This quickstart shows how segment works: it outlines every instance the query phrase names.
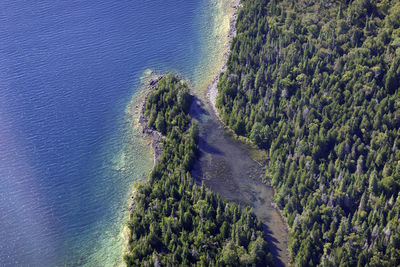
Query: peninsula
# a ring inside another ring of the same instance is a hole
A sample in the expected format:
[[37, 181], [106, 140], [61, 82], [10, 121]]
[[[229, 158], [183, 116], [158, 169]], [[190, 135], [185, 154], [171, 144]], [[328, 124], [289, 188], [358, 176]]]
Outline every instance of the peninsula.
[[128, 253], [124, 256], [127, 266], [134, 266], [161, 265], [165, 266], [192, 265], [228, 265], [232, 266], [243, 265], [249, 265], [264, 266], [272, 264], [272, 258], [268, 251], [264, 237], [262, 224], [258, 220], [249, 207], [242, 209], [239, 205], [225, 201], [218, 195], [212, 192], [204, 186], [197, 186], [190, 174], [196, 155], [199, 132], [198, 126], [191, 118], [189, 114], [191, 99], [187, 85], [177, 77], [172, 74], [168, 74], [157, 81], [154, 89], [147, 98], [145, 114], [148, 118], [147, 125], [163, 135], [162, 153], [154, 167], [146, 183], [139, 185], [135, 194], [128, 224], [130, 230]]
[[169, 74], [158, 80], [146, 101], [145, 115], [148, 126], [162, 134], [162, 153], [147, 182], [138, 188], [129, 222], [131, 233], [129, 243], [130, 249], [125, 258], [128, 265], [161, 264], [244, 266], [288, 265], [309, 266], [400, 266], [400, 149], [400, 44], [400, 1], [322, 1], [244, 0], [231, 22], [230, 49], [226, 64], [208, 89], [207, 98], [190, 96], [188, 86], [176, 76]]

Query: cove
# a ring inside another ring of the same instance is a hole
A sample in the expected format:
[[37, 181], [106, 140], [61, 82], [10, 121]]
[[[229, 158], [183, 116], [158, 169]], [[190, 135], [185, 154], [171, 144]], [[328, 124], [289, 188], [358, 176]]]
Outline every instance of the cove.
[[200, 136], [199, 140], [200, 158], [195, 164], [192, 175], [200, 185], [203, 181], [206, 186], [219, 193], [224, 198], [239, 204], [243, 206], [247, 205], [252, 207], [257, 217], [263, 224], [270, 251], [274, 259], [275, 266], [287, 266], [289, 262], [288, 247], [288, 231], [284, 221], [279, 213], [273, 204], [274, 191], [271, 187], [262, 182], [265, 172], [263, 165], [253, 159], [253, 148], [246, 144], [235, 139], [223, 126], [214, 113], [210, 104], [205, 100], [196, 102], [192, 107], [192, 117], [196, 119], [200, 122]]

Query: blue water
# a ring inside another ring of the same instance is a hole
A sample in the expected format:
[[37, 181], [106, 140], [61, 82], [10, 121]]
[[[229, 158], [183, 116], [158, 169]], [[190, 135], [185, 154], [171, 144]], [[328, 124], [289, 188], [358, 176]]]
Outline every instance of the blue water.
[[201, 60], [206, 50], [202, 38], [208, 29], [207, 12], [213, 5], [210, 0], [74, 1], [47, 0], [37, 1], [26, 1], [2, 0], [0, 4], [0, 266], [69, 266], [86, 264], [90, 266], [111, 265], [121, 260], [121, 252], [106, 244], [113, 244], [120, 230], [118, 226], [126, 213], [126, 200], [132, 183], [151, 167], [145, 153], [134, 155], [133, 172], [128, 175], [115, 168], [115, 159], [124, 145], [124, 137], [127, 127], [125, 109], [133, 93], [140, 87], [140, 78], [146, 68], [155, 69], [160, 72], [171, 70], [180, 73], [190, 80], [195, 80]]

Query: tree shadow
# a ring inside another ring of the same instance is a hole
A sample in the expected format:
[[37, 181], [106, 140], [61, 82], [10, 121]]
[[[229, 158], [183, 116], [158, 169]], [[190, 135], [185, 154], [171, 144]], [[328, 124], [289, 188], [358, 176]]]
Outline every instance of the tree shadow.
[[222, 155], [225, 153], [215, 147], [210, 145], [205, 139], [204, 137], [200, 136], [199, 138], [199, 142], [198, 144], [200, 152], [200, 156], [201, 158], [201, 153], [205, 153], [217, 155]]
[[266, 237], [269, 249], [274, 261], [274, 265], [278, 267], [284, 267], [285, 265], [279, 257], [280, 252], [281, 250], [277, 245], [279, 242], [276, 238], [272, 236], [272, 232], [271, 232], [268, 227], [265, 223], [261, 224], [263, 225], [264, 234]]
[[210, 114], [205, 105], [205, 104], [201, 99], [194, 95], [192, 95], [192, 103], [190, 107], [190, 116], [195, 119], [199, 121], [202, 121], [204, 117], [204, 115], [209, 116]]

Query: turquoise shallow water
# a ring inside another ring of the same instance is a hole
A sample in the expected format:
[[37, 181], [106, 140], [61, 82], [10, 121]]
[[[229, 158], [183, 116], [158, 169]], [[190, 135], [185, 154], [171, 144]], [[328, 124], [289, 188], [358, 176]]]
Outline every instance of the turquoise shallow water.
[[[120, 263], [123, 243], [119, 234], [127, 213], [127, 201], [133, 181], [145, 176], [152, 164], [151, 156], [144, 145], [131, 134], [125, 108], [140, 85], [140, 78], [146, 69], [154, 69], [159, 72], [176, 71], [198, 87], [207, 77], [215, 48], [211, 45], [212, 17], [217, 5], [211, 0], [77, 1], [17, 1], [3, 0], [0, 5], [0, 107], [0, 266], [108, 266]], [[125, 159], [130, 159], [124, 166], [121, 162]]]

